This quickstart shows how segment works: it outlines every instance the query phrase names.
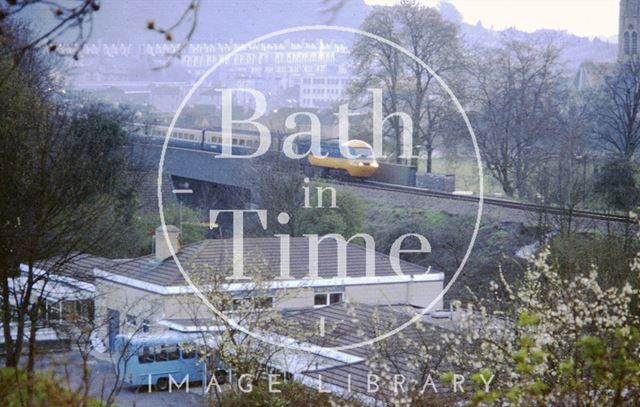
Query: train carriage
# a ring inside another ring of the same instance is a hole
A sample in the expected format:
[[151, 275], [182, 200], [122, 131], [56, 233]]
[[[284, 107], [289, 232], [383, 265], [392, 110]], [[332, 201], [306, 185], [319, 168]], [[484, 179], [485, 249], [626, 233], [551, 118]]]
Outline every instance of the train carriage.
[[[351, 140], [344, 143], [342, 148], [347, 150], [352, 157], [344, 157], [341, 151], [339, 141], [333, 139], [322, 141], [321, 146], [322, 155], [327, 157], [319, 157], [309, 154], [306, 161], [312, 169], [316, 169], [315, 173], [326, 176], [338, 173], [360, 179], [366, 179], [376, 172], [379, 166], [371, 146], [362, 140]], [[217, 153], [222, 153], [222, 137], [220, 129], [196, 130], [174, 127], [168, 144], [173, 147], [195, 149]], [[232, 154], [237, 155], [248, 155], [254, 152], [260, 146], [259, 133], [247, 130], [234, 130], [232, 138]], [[137, 136], [156, 144], [163, 144], [169, 127], [164, 126], [138, 126]], [[296, 148], [299, 153], [310, 151], [310, 139], [296, 139]]]

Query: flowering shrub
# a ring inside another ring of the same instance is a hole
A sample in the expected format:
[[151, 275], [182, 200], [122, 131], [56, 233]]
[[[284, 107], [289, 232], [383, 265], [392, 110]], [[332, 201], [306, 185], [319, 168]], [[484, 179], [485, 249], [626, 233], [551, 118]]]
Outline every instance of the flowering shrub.
[[308, 387], [296, 382], [288, 382], [278, 386], [278, 392], [269, 391], [268, 386], [264, 383], [257, 384], [251, 393], [226, 393], [219, 404], [222, 407], [294, 407], [303, 406], [326, 407], [359, 407], [363, 405], [353, 400], [347, 401], [326, 393], [320, 393], [315, 389]]
[[[588, 406], [617, 405], [640, 405], [640, 341], [639, 320], [631, 305], [637, 302], [638, 291], [627, 284], [620, 288], [602, 289], [598, 281], [597, 269], [592, 268], [587, 275], [572, 279], [562, 278], [557, 266], [549, 262], [549, 251], [545, 250], [533, 259], [517, 288], [508, 284], [501, 273], [499, 283], [492, 282], [490, 299], [476, 300], [476, 304], [461, 310], [460, 323], [461, 330], [445, 335], [445, 342], [452, 344], [450, 357], [453, 364], [471, 372], [484, 371], [483, 377], [487, 382], [493, 376], [489, 386], [474, 376], [473, 405], [565, 405]], [[631, 267], [635, 274], [640, 270], [637, 260]]]

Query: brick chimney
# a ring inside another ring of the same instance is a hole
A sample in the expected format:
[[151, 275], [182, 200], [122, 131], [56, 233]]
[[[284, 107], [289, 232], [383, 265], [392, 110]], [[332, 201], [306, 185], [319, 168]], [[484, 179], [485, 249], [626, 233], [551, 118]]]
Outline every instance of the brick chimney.
[[[171, 256], [171, 252], [168, 246], [162, 226], [158, 226], [155, 231], [155, 254], [156, 260], [161, 261]], [[181, 246], [181, 241], [180, 230], [176, 226], [170, 225], [166, 225], [168, 236], [170, 241], [173, 248], [176, 253], [180, 250]]]

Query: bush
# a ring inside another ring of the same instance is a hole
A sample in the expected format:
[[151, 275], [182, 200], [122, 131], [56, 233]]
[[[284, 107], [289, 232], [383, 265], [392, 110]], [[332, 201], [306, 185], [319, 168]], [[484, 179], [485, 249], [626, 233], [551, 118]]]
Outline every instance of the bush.
[[336, 196], [336, 207], [331, 209], [331, 195], [328, 191], [323, 196], [323, 208], [316, 208], [317, 192], [312, 190], [310, 201], [312, 208], [303, 208], [299, 209], [300, 225], [301, 234], [315, 234], [322, 235], [334, 233], [340, 234], [347, 239], [355, 234], [367, 231], [365, 225], [364, 206], [362, 200], [351, 193], [342, 191], [337, 191]]
[[606, 163], [598, 172], [595, 183], [595, 192], [600, 195], [605, 204], [612, 208], [623, 211], [628, 211], [634, 208], [640, 201], [640, 192], [635, 178], [637, 173], [632, 162], [628, 160], [620, 159], [615, 159]]
[[35, 374], [30, 382], [27, 373], [21, 370], [13, 368], [1, 368], [0, 373], [0, 405], [4, 407], [38, 407], [40, 406], [73, 407], [85, 405], [88, 407], [99, 407], [104, 405], [95, 399], [88, 400], [86, 404], [83, 401], [82, 395], [71, 391], [67, 389], [54, 379], [40, 374]]
[[335, 396], [325, 393], [321, 393], [314, 389], [305, 386], [297, 382], [289, 382], [272, 387], [281, 391], [280, 393], [270, 392], [265, 382], [254, 386], [251, 392], [238, 394], [228, 393], [223, 396], [221, 407], [288, 407], [309, 406], [320, 407], [351, 406], [356, 407], [362, 405], [354, 401], [350, 401], [339, 399]]
[[[157, 227], [161, 225], [159, 213], [156, 209], [148, 212], [142, 212], [136, 215], [135, 222], [135, 237], [128, 254], [131, 256], [139, 256], [151, 253], [153, 245], [153, 234]], [[183, 204], [182, 211], [182, 245], [200, 241], [206, 238], [209, 224], [204, 222], [202, 214], [191, 208]], [[180, 226], [180, 222], [179, 207], [175, 205], [168, 205], [164, 207], [165, 220], [167, 225], [171, 225]]]

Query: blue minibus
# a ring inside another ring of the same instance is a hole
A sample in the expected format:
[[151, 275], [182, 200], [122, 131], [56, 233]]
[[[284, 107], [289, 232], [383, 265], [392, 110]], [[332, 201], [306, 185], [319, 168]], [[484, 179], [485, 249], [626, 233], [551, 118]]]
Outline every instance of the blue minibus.
[[[207, 371], [207, 359], [203, 359], [199, 352], [198, 337], [175, 333], [167, 333], [154, 335], [148, 334], [136, 336], [124, 335], [118, 335], [115, 339], [115, 347], [118, 365], [118, 372], [124, 383], [131, 386], [153, 386], [157, 389], [163, 391], [169, 389], [171, 385], [180, 387], [183, 381], [190, 382], [201, 381], [205, 384], [210, 376]], [[216, 367], [214, 372], [219, 382], [224, 382], [226, 372]], [[212, 364], [219, 367], [219, 362]]]

